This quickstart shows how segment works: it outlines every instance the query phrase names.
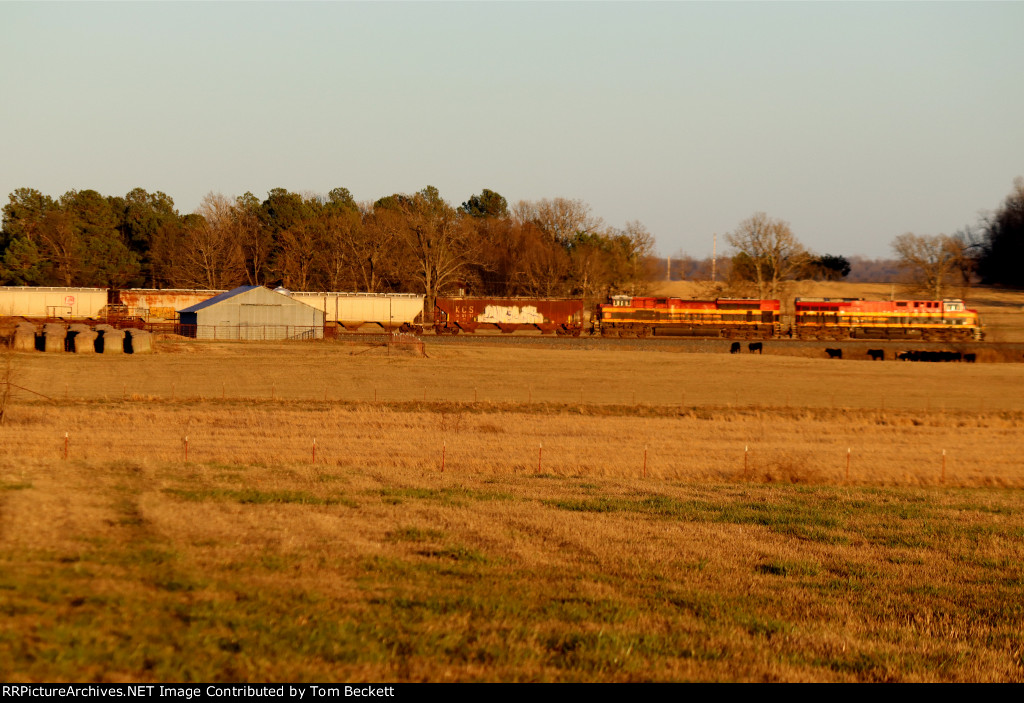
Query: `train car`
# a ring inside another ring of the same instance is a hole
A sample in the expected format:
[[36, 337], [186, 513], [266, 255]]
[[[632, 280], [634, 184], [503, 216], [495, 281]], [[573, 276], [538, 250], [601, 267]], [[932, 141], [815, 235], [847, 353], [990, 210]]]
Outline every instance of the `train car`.
[[594, 327], [602, 336], [616, 337], [633, 336], [640, 337], [659, 336], [722, 337], [740, 339], [766, 339], [778, 336], [780, 332], [780, 302], [776, 300], [744, 299], [686, 300], [679, 298], [612, 296], [610, 304], [599, 304]]
[[471, 333], [481, 330], [499, 331], [506, 334], [524, 330], [538, 330], [543, 334], [569, 335], [578, 337], [582, 333], [584, 318], [584, 303], [581, 299], [473, 298], [460, 297], [456, 298], [436, 298], [434, 310], [434, 329], [437, 334], [457, 334], [461, 331]]
[[101, 288], [46, 287], [24, 286], [0, 286], [0, 316], [23, 317], [46, 319], [81, 319], [98, 317], [107, 303], [108, 296], [107, 289]]
[[802, 339], [848, 339], [852, 338], [885, 339], [914, 339], [926, 341], [982, 340], [983, 333], [978, 312], [967, 308], [960, 299], [872, 301], [856, 298], [797, 298], [794, 303], [795, 313], [793, 336]]
[[348, 331], [388, 331], [397, 330], [415, 332], [422, 332], [422, 321], [424, 310], [424, 295], [396, 293], [322, 292], [295, 292], [278, 289], [293, 298], [323, 311], [327, 324], [334, 323]]
[[121, 317], [138, 318], [148, 323], [173, 322], [179, 320], [177, 311], [206, 301], [227, 291], [221, 290], [187, 289], [123, 289], [110, 291], [108, 306], [105, 311], [105, 317]]

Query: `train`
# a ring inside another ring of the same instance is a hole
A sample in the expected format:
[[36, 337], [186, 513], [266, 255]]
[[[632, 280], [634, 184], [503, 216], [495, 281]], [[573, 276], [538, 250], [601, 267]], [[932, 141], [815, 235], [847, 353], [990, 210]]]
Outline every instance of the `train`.
[[809, 340], [876, 339], [935, 341], [980, 341], [984, 334], [977, 311], [968, 309], [961, 299], [871, 301], [858, 298], [795, 298], [793, 322], [787, 330], [783, 328], [779, 300], [742, 299], [690, 300], [674, 298], [613, 296], [609, 304], [598, 305], [592, 332], [607, 336], [634, 336], [638, 337], [678, 335], [738, 339], [762, 339], [791, 338]]
[[[339, 332], [400, 331], [420, 333], [430, 328], [437, 335], [484, 332], [517, 333], [530, 332], [563, 336], [644, 337], [667, 336], [763, 340], [788, 338], [810, 340], [877, 339], [934, 341], [981, 341], [985, 335], [979, 316], [960, 299], [875, 301], [858, 298], [795, 298], [792, 315], [784, 320], [779, 299], [726, 298], [691, 300], [669, 297], [616, 295], [590, 309], [579, 298], [479, 297], [439, 297], [434, 301], [431, 318], [425, 315], [423, 295], [398, 293], [281, 292], [324, 311], [326, 325]], [[178, 321], [177, 310], [211, 298], [222, 290], [160, 290], [2, 286], [0, 290], [0, 316], [72, 320], [91, 319], [107, 321], [119, 327], [149, 325], [171, 329]]]

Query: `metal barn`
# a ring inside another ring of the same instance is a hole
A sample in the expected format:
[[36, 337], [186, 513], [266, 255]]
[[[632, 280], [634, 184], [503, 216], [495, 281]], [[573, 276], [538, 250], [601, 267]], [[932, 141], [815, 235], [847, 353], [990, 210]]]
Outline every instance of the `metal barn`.
[[243, 286], [178, 311], [182, 334], [201, 339], [250, 340], [309, 339], [322, 338], [324, 333], [324, 312], [307, 304], [261, 286]]

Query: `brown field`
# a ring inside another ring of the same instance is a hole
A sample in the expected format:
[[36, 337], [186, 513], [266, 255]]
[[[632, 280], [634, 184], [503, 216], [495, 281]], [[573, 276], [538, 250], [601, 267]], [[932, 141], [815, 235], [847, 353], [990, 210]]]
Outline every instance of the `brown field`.
[[[986, 341], [1001, 342], [1024, 342], [1024, 291], [1017, 291], [983, 287], [954, 288], [947, 297], [959, 297], [965, 300], [970, 308], [977, 310], [985, 327]], [[788, 284], [783, 299], [784, 312], [792, 310], [791, 299], [795, 297], [837, 297], [862, 298], [872, 300], [886, 300], [893, 296], [897, 298], [920, 298], [919, 294], [909, 292], [902, 284], [799, 281]], [[688, 298], [705, 295], [706, 284], [687, 282], [664, 283], [655, 289], [657, 294]]]
[[1024, 680], [1024, 469], [1024, 365], [902, 364], [772, 357], [427, 344], [428, 359], [385, 355], [382, 350], [337, 343], [163, 343], [152, 356], [12, 355], [12, 381], [20, 387], [0, 429], [0, 674], [4, 681], [46, 680], [243, 681], [409, 680], [550, 681], [1020, 681]]

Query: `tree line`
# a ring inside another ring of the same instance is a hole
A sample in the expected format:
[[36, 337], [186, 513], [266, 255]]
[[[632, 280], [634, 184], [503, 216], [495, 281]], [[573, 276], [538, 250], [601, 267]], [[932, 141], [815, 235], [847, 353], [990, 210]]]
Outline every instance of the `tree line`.
[[582, 201], [563, 198], [521, 201], [510, 207], [503, 196], [486, 188], [457, 207], [443, 199], [436, 188], [429, 186], [413, 194], [391, 194], [373, 202], [357, 203], [346, 188], [337, 188], [324, 195], [304, 195], [277, 187], [261, 200], [249, 192], [235, 198], [210, 193], [194, 213], [180, 214], [167, 194], [136, 188], [124, 196], [105, 196], [93, 190], [72, 190], [55, 199], [29, 187], [15, 190], [4, 207], [0, 244], [0, 284], [20, 285], [229, 289], [246, 284], [305, 290], [422, 293], [431, 301], [440, 294], [603, 298], [616, 293], [643, 293], [653, 278], [648, 264], [654, 248], [654, 239], [640, 222], [628, 222], [622, 229], [607, 225]]
[[[1000, 207], [973, 226], [964, 227], [953, 234], [921, 235], [908, 232], [895, 237], [891, 246], [896, 257], [892, 262], [867, 260], [827, 254], [814, 255], [795, 237], [788, 223], [760, 212], [745, 220], [725, 237], [732, 248], [731, 255], [718, 264], [719, 291], [732, 295], [755, 295], [761, 298], [778, 298], [784, 282], [799, 279], [838, 280], [850, 274], [854, 265], [873, 268], [879, 280], [892, 275], [894, 263], [910, 293], [940, 299], [975, 282], [1024, 289], [1024, 178], [1016, 178], [1011, 192]], [[709, 262], [680, 257], [679, 267], [691, 272], [694, 278], [708, 280]]]

